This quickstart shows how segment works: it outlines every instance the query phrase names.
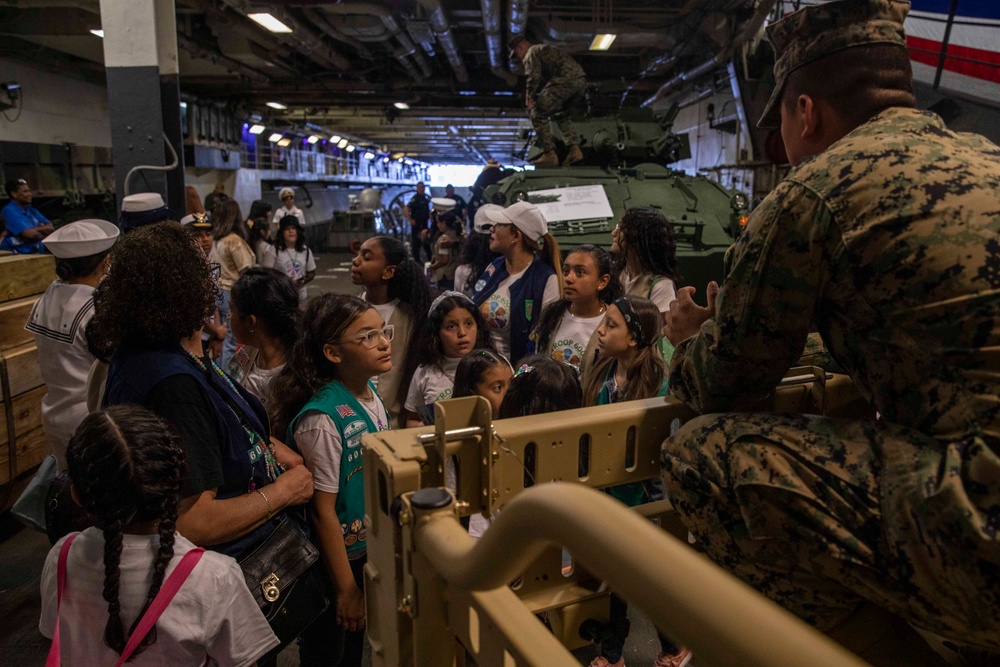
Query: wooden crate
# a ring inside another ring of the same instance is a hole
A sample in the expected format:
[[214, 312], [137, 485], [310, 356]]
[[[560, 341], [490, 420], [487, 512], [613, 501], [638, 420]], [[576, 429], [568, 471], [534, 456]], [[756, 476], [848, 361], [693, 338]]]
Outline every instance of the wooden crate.
[[33, 254], [0, 257], [0, 302], [4, 302], [44, 293], [52, 281], [56, 279], [55, 266], [55, 258], [51, 255], [39, 255]]
[[0, 304], [0, 350], [5, 350], [34, 341], [33, 334], [24, 328], [33, 307], [41, 295], [34, 295]]
[[[20, 475], [31, 470], [40, 463], [49, 452], [50, 448], [41, 426], [41, 402], [47, 391], [47, 387], [41, 386], [11, 399], [11, 409], [13, 416], [13, 426], [16, 442], [16, 475]], [[10, 454], [8, 412], [6, 403], [1, 403], [0, 408], [0, 484], [6, 484], [10, 479], [10, 467], [9, 460]]]
[[[13, 396], [17, 396], [43, 385], [40, 368], [38, 362], [38, 351], [35, 343], [31, 342], [0, 352], [0, 364], [5, 364], [9, 382], [9, 393]], [[5, 397], [0, 396], [0, 401]]]

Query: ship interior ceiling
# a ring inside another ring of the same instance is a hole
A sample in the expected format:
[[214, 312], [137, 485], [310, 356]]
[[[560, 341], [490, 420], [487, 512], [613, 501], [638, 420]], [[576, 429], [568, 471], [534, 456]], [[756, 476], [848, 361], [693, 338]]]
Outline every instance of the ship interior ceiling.
[[[432, 162], [481, 163], [492, 156], [506, 162], [523, 145], [529, 125], [524, 108], [524, 81], [508, 58], [509, 37], [523, 33], [536, 42], [556, 45], [569, 51], [586, 70], [591, 88], [591, 110], [614, 112], [621, 107], [636, 107], [650, 99], [667, 79], [700, 65], [727, 48], [754, 14], [753, 4], [740, 0], [613, 0], [566, 1], [440, 0], [357, 0], [335, 3], [300, 0], [266, 3], [241, 0], [176, 0], [176, 13], [181, 99], [217, 106], [246, 119], [257, 113], [268, 128], [303, 135], [320, 132], [354, 138], [371, 146]], [[101, 28], [99, 0], [4, 0], [0, 2], [0, 57], [25, 60], [103, 84], [103, 48], [93, 31]], [[252, 12], [267, 12], [290, 27], [291, 33], [271, 33], [247, 18]], [[612, 47], [604, 51], [590, 50], [595, 34], [617, 34]], [[698, 87], [730, 84], [703, 75]], [[266, 101], [277, 101], [288, 109], [265, 108]]]

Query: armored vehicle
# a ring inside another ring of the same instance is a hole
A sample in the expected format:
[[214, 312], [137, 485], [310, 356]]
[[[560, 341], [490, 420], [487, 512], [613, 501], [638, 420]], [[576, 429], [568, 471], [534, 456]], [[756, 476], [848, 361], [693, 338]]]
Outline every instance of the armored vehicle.
[[508, 205], [521, 200], [527, 200], [541, 207], [553, 234], [564, 252], [579, 244], [590, 243], [610, 249], [612, 230], [627, 209], [636, 206], [650, 206], [661, 211], [673, 226], [683, 284], [696, 286], [700, 292], [710, 280], [723, 280], [723, 254], [738, 236], [748, 213], [748, 198], [741, 192], [727, 189], [709, 178], [671, 169], [664, 165], [691, 157], [686, 135], [675, 135], [670, 128], [677, 109], [660, 114], [637, 110], [601, 117], [591, 117], [574, 123], [585, 158], [574, 166], [531, 170], [516, 173], [487, 188], [483, 195], [484, 201]]

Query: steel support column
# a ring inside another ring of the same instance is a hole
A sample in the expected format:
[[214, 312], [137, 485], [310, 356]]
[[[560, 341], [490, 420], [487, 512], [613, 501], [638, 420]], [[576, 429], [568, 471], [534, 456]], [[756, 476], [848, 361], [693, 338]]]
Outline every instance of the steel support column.
[[160, 82], [160, 100], [164, 134], [171, 144], [178, 157], [179, 163], [177, 168], [166, 172], [167, 196], [165, 200], [168, 206], [181, 218], [185, 213], [185, 185], [183, 141], [181, 124], [177, 32], [176, 25], [175, 0], [155, 0], [158, 65]]

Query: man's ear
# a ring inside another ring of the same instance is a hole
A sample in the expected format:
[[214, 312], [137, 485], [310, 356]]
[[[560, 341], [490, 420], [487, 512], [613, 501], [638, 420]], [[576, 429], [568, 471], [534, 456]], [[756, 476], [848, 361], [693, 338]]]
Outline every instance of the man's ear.
[[814, 99], [808, 95], [802, 94], [797, 97], [795, 111], [799, 117], [801, 125], [801, 131], [800, 138], [804, 140], [814, 139], [821, 129], [822, 113], [820, 107]]
[[339, 344], [325, 343], [323, 347], [323, 353], [325, 358], [332, 363], [342, 363], [342, 357]]

